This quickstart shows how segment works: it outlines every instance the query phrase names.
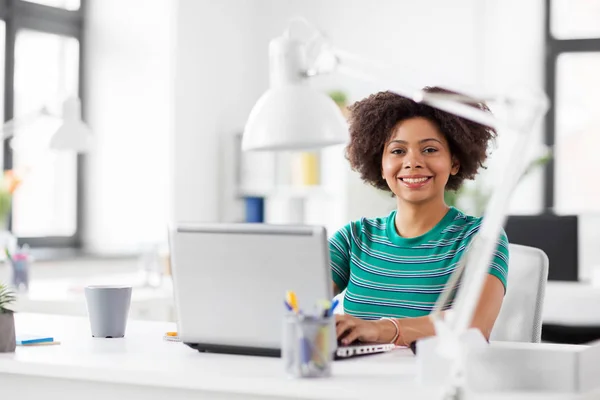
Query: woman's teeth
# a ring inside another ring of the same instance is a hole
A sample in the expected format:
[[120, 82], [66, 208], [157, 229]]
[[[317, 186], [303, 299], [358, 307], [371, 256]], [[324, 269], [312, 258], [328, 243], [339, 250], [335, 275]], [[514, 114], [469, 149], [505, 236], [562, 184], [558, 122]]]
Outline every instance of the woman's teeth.
[[402, 178], [403, 181], [409, 183], [420, 183], [424, 182], [428, 179], [429, 179], [428, 177], [424, 177], [422, 178]]

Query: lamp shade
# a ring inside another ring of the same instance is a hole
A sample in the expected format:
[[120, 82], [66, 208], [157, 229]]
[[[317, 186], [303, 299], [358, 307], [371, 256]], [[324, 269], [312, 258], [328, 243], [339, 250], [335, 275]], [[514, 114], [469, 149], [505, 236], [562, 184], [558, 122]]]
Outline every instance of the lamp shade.
[[245, 127], [242, 142], [243, 151], [258, 150], [311, 150], [333, 145], [346, 143], [348, 139], [348, 126], [339, 108], [331, 98], [324, 94], [304, 85], [285, 85], [268, 90], [257, 102], [251, 112]]
[[92, 146], [92, 133], [90, 129], [81, 119], [81, 105], [79, 99], [75, 98], [71, 98], [66, 100], [63, 106], [63, 122], [51, 139], [50, 144], [50, 148], [58, 150], [68, 150], [78, 152], [86, 152], [90, 150]]

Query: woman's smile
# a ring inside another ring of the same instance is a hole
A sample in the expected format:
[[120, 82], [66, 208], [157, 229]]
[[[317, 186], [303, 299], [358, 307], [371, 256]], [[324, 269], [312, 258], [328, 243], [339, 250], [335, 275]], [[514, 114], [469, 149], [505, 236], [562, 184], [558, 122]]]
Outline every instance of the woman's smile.
[[416, 175], [405, 175], [407, 176], [402, 176], [398, 178], [402, 183], [406, 187], [410, 189], [421, 189], [428, 185], [431, 181], [433, 177], [432, 176]]

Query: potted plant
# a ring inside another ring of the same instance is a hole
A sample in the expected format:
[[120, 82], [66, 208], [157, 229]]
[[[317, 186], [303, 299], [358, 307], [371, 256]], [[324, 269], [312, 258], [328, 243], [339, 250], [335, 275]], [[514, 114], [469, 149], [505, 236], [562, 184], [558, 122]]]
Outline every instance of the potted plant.
[[[5, 170], [3, 176], [0, 174], [0, 249], [7, 249], [11, 252], [14, 252], [16, 247], [16, 238], [8, 229], [11, 208], [13, 196], [16, 190], [22, 182], [21, 175], [16, 173], [14, 170]], [[0, 251], [0, 259], [4, 260], [5, 251]]]
[[16, 298], [14, 292], [6, 285], [0, 282], [0, 353], [5, 352], [14, 352], [16, 345], [14, 318], [13, 311], [9, 308]]

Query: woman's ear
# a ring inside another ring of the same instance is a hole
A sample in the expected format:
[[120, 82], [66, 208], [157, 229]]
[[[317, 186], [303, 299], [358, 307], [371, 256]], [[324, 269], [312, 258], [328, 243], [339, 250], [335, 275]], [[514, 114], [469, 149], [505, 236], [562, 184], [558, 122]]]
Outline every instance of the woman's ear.
[[458, 159], [454, 157], [452, 157], [452, 162], [451, 175], [456, 175], [459, 171], [460, 167], [460, 163]]

